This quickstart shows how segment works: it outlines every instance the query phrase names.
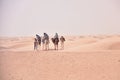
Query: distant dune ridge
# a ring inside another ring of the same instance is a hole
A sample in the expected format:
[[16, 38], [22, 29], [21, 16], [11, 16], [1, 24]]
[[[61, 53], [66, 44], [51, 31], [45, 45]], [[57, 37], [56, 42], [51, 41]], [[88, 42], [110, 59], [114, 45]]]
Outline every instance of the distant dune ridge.
[[98, 36], [96, 37], [92, 36], [94, 37], [90, 36], [92, 37], [84, 37], [76, 39], [74, 39], [73, 43], [75, 46], [70, 48], [69, 50], [77, 51], [86, 50], [90, 50], [94, 51], [95, 50], [120, 50], [120, 36], [108, 36], [110, 37], [106, 36], [107, 37], [103, 36]]
[[53, 44], [50, 40], [50, 50], [48, 51], [42, 51], [39, 46], [39, 51], [34, 51], [33, 47], [34, 37], [12, 37], [14, 38], [2, 37], [0, 39], [0, 80], [120, 80], [120, 36], [118, 35], [110, 35], [108, 36], [104, 35], [101, 35], [97, 36], [65, 36], [66, 40], [65, 42], [65, 46], [64, 50], [60, 50], [60, 43], [59, 46], [59, 50], [57, 51], [53, 50], [54, 48]]

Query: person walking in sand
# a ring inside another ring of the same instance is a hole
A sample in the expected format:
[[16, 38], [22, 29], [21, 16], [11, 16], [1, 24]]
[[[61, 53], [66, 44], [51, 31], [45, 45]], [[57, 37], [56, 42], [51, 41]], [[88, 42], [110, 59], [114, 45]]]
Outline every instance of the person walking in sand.
[[36, 38], [34, 38], [34, 50], [37, 50], [38, 44], [38, 42]]
[[62, 35], [60, 38], [61, 45], [61, 49], [64, 49], [64, 45], [65, 39]]

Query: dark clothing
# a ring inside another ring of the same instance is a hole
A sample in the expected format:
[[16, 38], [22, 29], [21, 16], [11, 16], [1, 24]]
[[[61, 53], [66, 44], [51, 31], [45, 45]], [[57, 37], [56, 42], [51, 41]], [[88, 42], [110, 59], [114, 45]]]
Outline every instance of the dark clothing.
[[49, 37], [47, 33], [44, 33], [44, 37], [45, 39], [49, 39]]
[[41, 37], [40, 36], [36, 34], [36, 37], [38, 41], [39, 45], [41, 45]]
[[57, 44], [58, 46], [59, 38], [54, 38], [55, 42], [54, 40], [55, 44]]
[[41, 37], [40, 36], [36, 34], [36, 36], [37, 40], [41, 40]]
[[59, 38], [52, 38], [52, 42], [56, 45], [58, 45], [59, 41]]

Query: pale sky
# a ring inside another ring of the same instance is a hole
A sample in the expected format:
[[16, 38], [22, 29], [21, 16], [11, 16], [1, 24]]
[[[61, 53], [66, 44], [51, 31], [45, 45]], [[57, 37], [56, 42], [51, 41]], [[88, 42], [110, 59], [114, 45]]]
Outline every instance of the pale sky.
[[61, 35], [85, 35], [104, 34], [120, 34], [120, 0], [0, 0], [0, 36], [32, 36], [36, 34], [37, 33], [41, 35], [45, 32], [49, 34], [50, 35], [54, 35], [56, 32], [60, 34]]

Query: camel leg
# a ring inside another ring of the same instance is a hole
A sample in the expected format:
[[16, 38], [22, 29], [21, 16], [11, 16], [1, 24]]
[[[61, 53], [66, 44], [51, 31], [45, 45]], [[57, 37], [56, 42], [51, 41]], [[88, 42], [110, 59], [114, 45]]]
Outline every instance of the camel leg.
[[44, 50], [44, 43], [42, 46], [42, 50]]
[[61, 42], [61, 49], [64, 49], [64, 42]]
[[49, 44], [47, 44], [47, 50], [49, 50]]
[[64, 49], [64, 43], [62, 41], [62, 49]]
[[55, 50], [58, 50], [58, 45], [55, 45]]
[[58, 51], [58, 45], [56, 45], [57, 49]]
[[45, 50], [47, 50], [47, 45], [45, 43]]
[[56, 47], [54, 43], [54, 50], [56, 50]]
[[58, 50], [58, 46], [56, 44], [56, 50]]
[[48, 43], [46, 46], [46, 50], [48, 50]]

